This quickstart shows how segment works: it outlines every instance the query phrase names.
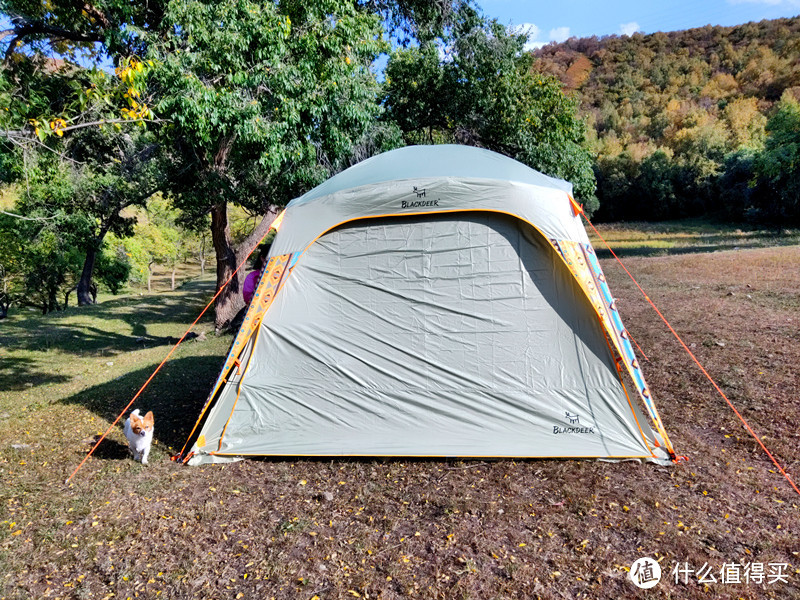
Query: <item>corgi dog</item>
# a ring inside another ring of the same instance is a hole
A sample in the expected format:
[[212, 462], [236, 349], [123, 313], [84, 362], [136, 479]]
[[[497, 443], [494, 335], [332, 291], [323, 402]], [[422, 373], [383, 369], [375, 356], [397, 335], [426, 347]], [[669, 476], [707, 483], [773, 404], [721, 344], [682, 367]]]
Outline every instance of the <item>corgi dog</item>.
[[129, 444], [129, 449], [133, 456], [134, 460], [139, 460], [144, 465], [148, 464], [148, 457], [153, 439], [154, 421], [154, 417], [152, 411], [148, 411], [142, 419], [139, 413], [139, 409], [134, 409], [125, 423], [124, 432]]

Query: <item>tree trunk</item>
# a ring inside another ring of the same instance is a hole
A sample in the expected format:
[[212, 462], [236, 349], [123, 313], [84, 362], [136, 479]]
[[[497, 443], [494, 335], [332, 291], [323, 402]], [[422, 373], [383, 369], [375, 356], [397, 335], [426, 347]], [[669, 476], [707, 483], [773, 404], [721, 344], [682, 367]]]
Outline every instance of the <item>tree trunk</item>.
[[[97, 254], [97, 249], [98, 245], [93, 244], [87, 251], [81, 276], [77, 285], [77, 298], [78, 306], [84, 306], [92, 304], [91, 289], [91, 282]], [[102, 243], [102, 238], [97, 242]]]
[[[232, 243], [226, 203], [222, 201], [212, 207], [211, 214], [212, 243], [215, 249], [217, 262], [216, 275], [216, 289], [219, 290], [229, 279], [237, 266], [236, 253]], [[219, 331], [227, 326], [244, 304], [240, 291], [243, 280], [237, 273], [217, 298], [215, 302], [215, 329]]]
[[150, 291], [151, 293], [152, 267], [155, 262], [156, 261], [150, 261], [148, 264], [147, 287], [149, 293]]
[[58, 288], [51, 288], [48, 293], [48, 300], [44, 314], [60, 310], [59, 305], [57, 301], [57, 296]]
[[201, 238], [201, 245], [199, 251], [199, 259], [201, 272], [201, 276], [205, 276], [206, 252], [205, 254], [206, 248], [206, 238], [204, 233]]
[[[229, 279], [238, 265], [245, 259], [254, 246], [264, 235], [268, 230], [277, 213], [276, 207], [272, 207], [252, 232], [239, 245], [234, 246], [231, 239], [226, 202], [220, 202], [212, 208], [212, 241], [215, 249], [217, 260], [217, 280], [216, 289], [219, 290]], [[215, 327], [218, 331], [227, 327], [238, 312], [244, 305], [242, 290], [247, 270], [246, 266], [241, 268], [236, 274], [216, 300], [215, 305]]]
[[175, 291], [175, 281], [176, 269], [174, 265], [171, 272], [171, 291]]
[[10, 297], [3, 291], [0, 295], [0, 319], [3, 319], [7, 317], [11, 302]]
[[111, 225], [111, 222], [102, 224], [97, 235], [87, 250], [86, 256], [82, 272], [76, 289], [78, 306], [83, 306], [96, 303], [96, 286], [93, 286], [92, 281], [93, 273], [95, 266], [97, 254], [103, 243], [104, 238]]

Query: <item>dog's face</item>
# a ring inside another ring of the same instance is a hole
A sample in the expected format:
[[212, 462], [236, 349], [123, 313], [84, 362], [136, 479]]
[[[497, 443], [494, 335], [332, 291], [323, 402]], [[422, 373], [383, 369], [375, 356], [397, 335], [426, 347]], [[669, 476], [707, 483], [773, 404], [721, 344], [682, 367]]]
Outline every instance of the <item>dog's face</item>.
[[145, 418], [140, 418], [139, 416], [132, 414], [130, 418], [130, 424], [132, 432], [136, 435], [144, 437], [149, 433], [153, 431], [154, 423], [154, 417], [152, 411], [148, 411], [144, 417]]

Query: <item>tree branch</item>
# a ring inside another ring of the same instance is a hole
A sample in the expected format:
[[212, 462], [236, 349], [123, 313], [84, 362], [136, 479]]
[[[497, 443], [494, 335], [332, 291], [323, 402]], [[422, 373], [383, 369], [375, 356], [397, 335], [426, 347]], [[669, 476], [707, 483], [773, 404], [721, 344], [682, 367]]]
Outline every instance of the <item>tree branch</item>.
[[87, 2], [83, 4], [83, 9], [87, 14], [90, 18], [94, 18], [96, 20], [106, 29], [110, 27], [111, 25], [108, 19], [104, 13], [96, 7], [92, 5]]
[[[106, 119], [83, 123], [60, 128], [60, 131], [65, 132], [88, 127], [108, 124], [123, 123], [137, 123], [141, 122], [156, 123], [167, 123], [172, 121], [163, 119]], [[0, 137], [4, 137], [8, 138], [15, 137], [23, 137], [27, 138], [32, 136], [32, 132], [27, 129], [20, 129], [18, 130], [0, 130]]]
[[[13, 144], [15, 144], [21, 148], [25, 148], [25, 144], [28, 141], [32, 141], [42, 147], [46, 150], [55, 154], [63, 160], [69, 161], [77, 165], [85, 165], [85, 163], [72, 158], [63, 153], [61, 153], [43, 143], [35, 136], [25, 136], [26, 142], [22, 142], [15, 138], [23, 136], [14, 136], [10, 135], [6, 138]], [[0, 132], [0, 136], [1, 138], [4, 132]]]
[[[100, 33], [90, 34], [69, 30], [39, 21], [35, 22], [30, 22], [20, 21], [20, 24], [11, 29], [3, 31], [0, 35], [0, 41], [13, 34], [15, 36], [6, 51], [5, 56], [6, 62], [14, 52], [18, 41], [28, 37], [44, 35], [54, 40], [67, 40], [77, 42], [84, 42], [89, 43], [102, 42], [103, 38]], [[95, 16], [102, 13], [95, 12]], [[106, 23], [109, 21], [103, 17]]]
[[44, 221], [51, 220], [57, 218], [57, 214], [49, 217], [28, 217], [9, 212], [4, 210], [0, 210], [0, 213], [16, 218], [24, 220], [33, 221]]
[[237, 247], [235, 251], [238, 255], [241, 252], [249, 250], [265, 233], [269, 228], [277, 216], [280, 207], [271, 204], [260, 223], [255, 228]]

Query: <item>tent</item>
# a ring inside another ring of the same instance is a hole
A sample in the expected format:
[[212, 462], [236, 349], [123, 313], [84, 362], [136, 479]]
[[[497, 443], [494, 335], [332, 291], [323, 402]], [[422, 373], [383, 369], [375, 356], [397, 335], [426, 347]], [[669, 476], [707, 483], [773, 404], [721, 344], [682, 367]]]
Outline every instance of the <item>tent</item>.
[[[508, 157], [473, 147], [444, 145], [407, 147], [375, 156], [342, 172], [288, 204], [275, 226], [278, 230], [251, 305], [187, 444], [189, 464], [230, 461], [249, 456], [357, 456], [633, 458], [665, 463], [675, 456], [586, 232], [569, 183], [543, 175]], [[631, 377], [626, 387], [623, 372]]]

